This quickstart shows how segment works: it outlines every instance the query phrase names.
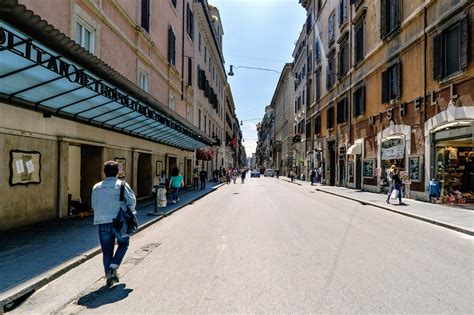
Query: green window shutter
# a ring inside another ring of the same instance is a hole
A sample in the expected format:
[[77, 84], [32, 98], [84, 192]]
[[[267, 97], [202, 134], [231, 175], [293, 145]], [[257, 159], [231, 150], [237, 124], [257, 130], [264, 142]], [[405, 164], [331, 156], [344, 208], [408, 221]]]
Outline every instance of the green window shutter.
[[465, 16], [460, 22], [461, 39], [460, 44], [460, 66], [461, 70], [465, 70], [468, 66], [469, 65], [470, 53], [470, 33], [469, 20], [469, 16]]

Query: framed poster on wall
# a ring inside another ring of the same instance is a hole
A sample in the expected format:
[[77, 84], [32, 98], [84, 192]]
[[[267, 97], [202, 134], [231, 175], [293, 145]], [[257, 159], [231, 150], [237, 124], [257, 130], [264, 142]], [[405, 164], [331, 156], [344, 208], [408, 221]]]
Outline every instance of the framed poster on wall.
[[160, 176], [161, 172], [163, 169], [163, 161], [159, 160], [157, 161], [156, 162], [156, 176]]
[[408, 163], [408, 179], [413, 182], [421, 182], [422, 180], [422, 156], [418, 155], [411, 155], [413, 156], [409, 156]]
[[119, 169], [118, 178], [122, 178], [122, 179], [126, 177], [126, 159], [124, 158], [117, 158], [116, 156], [115, 160], [119, 165]]
[[9, 182], [11, 186], [18, 185], [39, 184], [41, 181], [41, 153], [36, 151], [32, 151], [10, 150], [10, 178]]
[[374, 176], [374, 170], [375, 160], [373, 159], [365, 159], [363, 162], [363, 177], [369, 178], [373, 178]]

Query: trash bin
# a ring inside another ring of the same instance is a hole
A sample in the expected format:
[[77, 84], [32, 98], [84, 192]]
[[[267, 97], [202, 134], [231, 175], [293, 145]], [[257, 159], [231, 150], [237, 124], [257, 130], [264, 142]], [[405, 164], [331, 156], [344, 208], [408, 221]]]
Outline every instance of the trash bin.
[[156, 204], [157, 208], [162, 208], [167, 206], [167, 200], [166, 191], [166, 187], [163, 185], [158, 185], [156, 191]]

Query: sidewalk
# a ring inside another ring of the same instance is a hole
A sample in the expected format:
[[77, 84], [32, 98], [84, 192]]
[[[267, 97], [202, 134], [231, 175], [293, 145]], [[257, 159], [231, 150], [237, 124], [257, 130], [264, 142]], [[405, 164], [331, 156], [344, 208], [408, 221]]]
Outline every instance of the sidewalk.
[[[315, 190], [355, 201], [389, 211], [404, 215], [470, 235], [474, 235], [474, 211], [440, 204], [435, 204], [404, 198], [403, 201], [406, 205], [400, 205], [392, 203], [387, 205], [386, 201], [387, 195], [368, 192], [342, 187], [318, 185], [314, 186]], [[311, 186], [310, 182], [296, 180], [292, 183], [302, 186]], [[280, 179], [291, 182], [290, 178], [280, 176]]]
[[[81, 219], [75, 218], [58, 222], [52, 222], [26, 230], [9, 233], [0, 236], [0, 314], [2, 314], [3, 306], [26, 294], [34, 291], [78, 265], [100, 253], [99, 241], [97, 227], [93, 225], [93, 216]], [[157, 216], [149, 216], [148, 212], [154, 212], [154, 201], [149, 199], [138, 203], [136, 208], [139, 225], [139, 232], [169, 214], [214, 191], [223, 184], [209, 182], [205, 190], [188, 190], [183, 192], [179, 203], [175, 204], [168, 202], [168, 207], [158, 209], [164, 214]]]

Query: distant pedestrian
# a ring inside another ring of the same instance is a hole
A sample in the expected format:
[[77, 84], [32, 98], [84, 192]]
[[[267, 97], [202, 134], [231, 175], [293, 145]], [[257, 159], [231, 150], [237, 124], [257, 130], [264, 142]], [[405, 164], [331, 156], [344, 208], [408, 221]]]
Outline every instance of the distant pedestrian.
[[199, 173], [197, 168], [195, 168], [193, 172], [193, 189], [195, 189], [195, 190], [199, 189]]
[[231, 171], [229, 168], [226, 173], [226, 184], [230, 184], [231, 180]]
[[174, 204], [178, 202], [179, 202], [179, 193], [180, 189], [185, 186], [184, 185], [183, 176], [179, 173], [179, 169], [175, 166], [172, 171], [170, 180], [170, 184], [169, 188], [173, 190], [172, 201]]
[[313, 168], [311, 171], [310, 175], [311, 185], [315, 185], [314, 184], [316, 180], [316, 170]]
[[289, 176], [291, 180], [292, 183], [294, 180], [294, 175], [295, 177], [293, 170], [290, 170], [290, 172]]
[[395, 167], [395, 165], [392, 165], [387, 171], [387, 180], [389, 187], [387, 195], [387, 199], [386, 201], [388, 205], [390, 202], [391, 195], [393, 191], [394, 187], [393, 182], [393, 178]]
[[[134, 192], [127, 183], [124, 183], [123, 194], [124, 200], [122, 203], [119, 198], [119, 191], [121, 191], [122, 181], [117, 178], [119, 170], [119, 164], [114, 161], [107, 161], [104, 165], [104, 173], [106, 178], [102, 181], [94, 185], [92, 192], [92, 207], [94, 211], [94, 224], [99, 226], [99, 236], [103, 257], [103, 264], [106, 277], [106, 285], [111, 286], [115, 283], [119, 282], [117, 271], [125, 255], [129, 245], [129, 235], [125, 234], [122, 228], [117, 228], [117, 224], [114, 223], [120, 210], [128, 208], [135, 213], [136, 200]], [[114, 254], [114, 248], [117, 241], [118, 247]]]
[[278, 180], [279, 178], [280, 172], [277, 168], [276, 172], [276, 176]]
[[245, 180], [246, 175], [246, 171], [244, 170], [242, 170], [241, 173], [241, 183], [243, 184]]
[[200, 180], [200, 190], [204, 190], [206, 186], [207, 175], [207, 171], [206, 171], [203, 169], [202, 169], [199, 174]]
[[394, 189], [395, 191], [396, 189], [399, 202], [399, 205], [403, 205], [402, 198], [402, 181], [399, 175], [399, 170], [396, 168], [392, 177], [392, 180]]

